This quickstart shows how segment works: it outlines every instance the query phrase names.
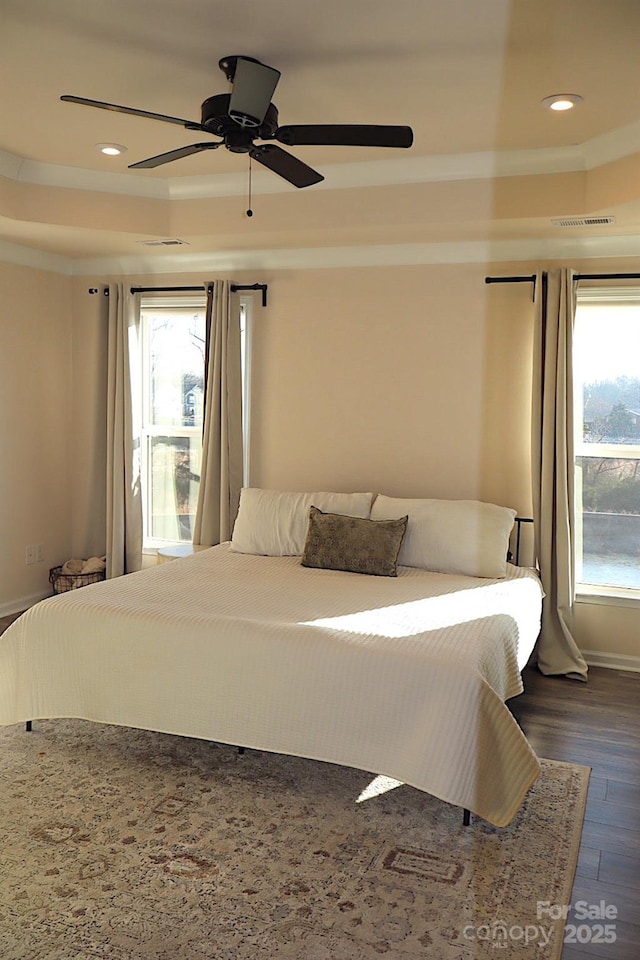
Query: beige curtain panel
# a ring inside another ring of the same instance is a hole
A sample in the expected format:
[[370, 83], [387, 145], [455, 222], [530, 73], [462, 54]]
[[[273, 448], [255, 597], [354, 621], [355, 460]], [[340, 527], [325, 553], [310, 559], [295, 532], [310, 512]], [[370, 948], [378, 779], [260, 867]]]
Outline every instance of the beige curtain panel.
[[541, 633], [537, 648], [538, 665], [542, 673], [586, 680], [588, 668], [572, 634], [575, 593], [574, 576], [574, 445], [572, 353], [576, 295], [573, 270], [555, 269], [537, 275], [532, 411], [532, 487], [536, 551], [545, 597], [543, 608]]
[[142, 560], [142, 499], [140, 473], [140, 377], [141, 373], [139, 300], [121, 283], [109, 284], [108, 353], [107, 386], [107, 500], [106, 573], [109, 578], [118, 576], [140, 569]]
[[237, 512], [243, 477], [242, 385], [241, 365], [240, 298], [232, 292], [230, 280], [221, 280], [208, 287], [206, 322], [205, 398], [201, 474], [194, 527], [193, 544], [211, 546], [230, 539]]

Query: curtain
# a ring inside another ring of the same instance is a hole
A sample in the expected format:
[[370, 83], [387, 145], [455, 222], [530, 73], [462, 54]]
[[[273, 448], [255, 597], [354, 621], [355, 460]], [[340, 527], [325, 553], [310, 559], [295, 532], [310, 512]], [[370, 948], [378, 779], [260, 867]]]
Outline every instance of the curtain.
[[139, 301], [121, 283], [109, 284], [108, 362], [107, 377], [107, 537], [107, 577], [114, 577], [140, 569], [142, 557], [142, 499], [140, 473], [140, 409], [141, 397], [140, 318]]
[[202, 460], [193, 538], [194, 544], [210, 546], [230, 539], [236, 515], [243, 478], [242, 384], [241, 363], [240, 306], [237, 294], [232, 294], [230, 280], [221, 280], [207, 287], [204, 415]]
[[572, 357], [575, 308], [575, 284], [572, 270], [557, 269], [537, 275], [532, 412], [532, 487], [536, 553], [544, 591], [541, 635], [537, 647], [538, 665], [542, 673], [561, 675], [586, 681], [587, 666], [572, 636], [574, 597], [574, 446]]

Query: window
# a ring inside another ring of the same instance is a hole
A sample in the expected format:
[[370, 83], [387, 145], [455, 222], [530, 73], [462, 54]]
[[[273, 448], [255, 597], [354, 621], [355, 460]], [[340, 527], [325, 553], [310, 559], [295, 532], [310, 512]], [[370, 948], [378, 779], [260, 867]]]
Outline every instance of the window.
[[[142, 361], [142, 392], [141, 478], [143, 494], [143, 545], [146, 550], [169, 544], [192, 541], [201, 467], [204, 387], [205, 319], [206, 300], [203, 296], [170, 299], [146, 298], [141, 303]], [[249, 298], [241, 300], [241, 328], [245, 483], [247, 478], [248, 457], [250, 359], [250, 302]]]
[[640, 599], [640, 289], [587, 289], [578, 292], [574, 345], [576, 490], [576, 581], [582, 592], [636, 595]]

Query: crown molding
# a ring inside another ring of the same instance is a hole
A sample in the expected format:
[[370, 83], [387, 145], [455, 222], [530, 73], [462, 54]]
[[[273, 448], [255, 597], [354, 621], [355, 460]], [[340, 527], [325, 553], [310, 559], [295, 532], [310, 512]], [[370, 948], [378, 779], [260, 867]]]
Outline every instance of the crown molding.
[[[427, 182], [438, 182], [583, 171], [640, 151], [640, 121], [598, 136], [581, 144], [531, 150], [484, 151], [461, 154], [422, 156], [411, 154], [370, 161], [323, 165], [324, 181], [308, 189], [321, 191]], [[0, 150], [0, 175], [22, 183], [171, 200], [242, 196], [246, 193], [246, 172], [194, 176], [159, 178], [130, 173], [119, 173], [67, 166], [26, 159]], [[251, 189], [257, 195], [289, 192], [293, 189], [287, 182], [263, 170], [255, 170]]]
[[21, 183], [91, 191], [169, 199], [167, 181], [150, 178], [144, 178], [129, 174], [101, 171], [42, 162], [19, 157], [6, 151], [0, 150], [0, 175]]
[[22, 158], [6, 151], [0, 150], [0, 176], [4, 177], [8, 179], [17, 181], [19, 179], [20, 169], [24, 161]]
[[72, 272], [76, 276], [184, 273], [199, 271], [252, 270], [283, 270], [456, 264], [606, 258], [640, 257], [640, 236], [631, 235], [616, 237], [462, 241], [452, 242], [389, 244], [345, 247], [293, 248], [221, 251], [217, 252], [172, 254], [153, 257], [135, 256], [79, 260], [73, 261]]
[[582, 145], [586, 169], [592, 169], [633, 154], [640, 151], [640, 120], [592, 138]]
[[445, 242], [440, 243], [375, 245], [354, 247], [294, 248], [243, 250], [203, 253], [183, 253], [153, 256], [145, 255], [80, 259], [75, 260], [41, 252], [34, 249], [0, 241], [0, 261], [7, 262], [77, 277], [135, 276], [249, 270], [273, 271], [282, 270], [461, 264], [531, 261], [578, 260], [597, 258], [640, 258], [640, 236], [618, 237]]
[[0, 263], [6, 263], [38, 269], [54, 273], [72, 276], [74, 270], [74, 261], [69, 258], [39, 250], [39, 249], [17, 244], [0, 239]]
[[[308, 189], [320, 191], [396, 185], [417, 183], [491, 179], [501, 177], [579, 171], [586, 169], [581, 147], [507, 151], [501, 153], [485, 152], [445, 155], [395, 157], [381, 160], [323, 165], [322, 170], [325, 180]], [[244, 196], [246, 192], [246, 175], [242, 173], [195, 177], [174, 178], [167, 180], [170, 199], [203, 199], [216, 196]], [[290, 192], [292, 188], [288, 183], [265, 172], [255, 171], [252, 178], [252, 193], [257, 194], [273, 194]]]

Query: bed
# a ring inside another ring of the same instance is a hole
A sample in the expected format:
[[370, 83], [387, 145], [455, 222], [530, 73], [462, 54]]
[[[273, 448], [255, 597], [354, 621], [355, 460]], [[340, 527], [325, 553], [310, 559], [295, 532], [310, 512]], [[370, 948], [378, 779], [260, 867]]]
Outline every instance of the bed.
[[[346, 765], [401, 781], [471, 811], [499, 827], [509, 823], [539, 772], [540, 764], [505, 703], [523, 691], [521, 672], [530, 656], [539, 631], [542, 591], [536, 572], [506, 563], [499, 577], [437, 572], [400, 562], [412, 556], [399, 553], [395, 576], [362, 574], [300, 561], [300, 543], [278, 541], [277, 556], [242, 549], [242, 529], [255, 538], [256, 524], [242, 502], [233, 540], [178, 560], [41, 601], [16, 620], [0, 638], [0, 723], [7, 726], [41, 718], [70, 717], [153, 730]], [[299, 539], [309, 500], [293, 511]], [[404, 510], [405, 501], [377, 508], [387, 514]], [[376, 523], [370, 500], [363, 521]], [[321, 495], [303, 495], [322, 504]], [[421, 524], [415, 511], [415, 534]]]

